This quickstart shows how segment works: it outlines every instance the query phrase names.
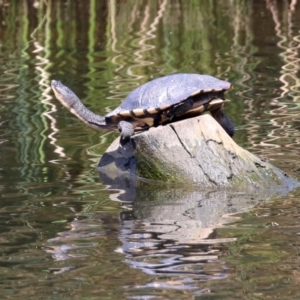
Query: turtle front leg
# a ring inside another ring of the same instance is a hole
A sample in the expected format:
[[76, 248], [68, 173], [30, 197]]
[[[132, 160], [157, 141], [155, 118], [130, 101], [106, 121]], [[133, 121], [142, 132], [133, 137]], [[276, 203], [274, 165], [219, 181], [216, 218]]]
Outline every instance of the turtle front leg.
[[124, 121], [120, 121], [118, 125], [118, 129], [121, 134], [120, 137], [120, 143], [123, 147], [129, 142], [132, 135], [134, 135], [134, 127], [130, 122]]

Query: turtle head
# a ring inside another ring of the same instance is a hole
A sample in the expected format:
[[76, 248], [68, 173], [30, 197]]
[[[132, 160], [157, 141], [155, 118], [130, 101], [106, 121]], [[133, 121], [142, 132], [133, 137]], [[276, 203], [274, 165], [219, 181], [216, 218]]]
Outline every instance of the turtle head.
[[66, 86], [61, 83], [61, 82], [56, 80], [52, 80], [51, 83], [51, 87], [56, 97], [65, 107], [69, 109], [73, 107], [74, 103], [79, 100], [78, 98], [73, 91]]

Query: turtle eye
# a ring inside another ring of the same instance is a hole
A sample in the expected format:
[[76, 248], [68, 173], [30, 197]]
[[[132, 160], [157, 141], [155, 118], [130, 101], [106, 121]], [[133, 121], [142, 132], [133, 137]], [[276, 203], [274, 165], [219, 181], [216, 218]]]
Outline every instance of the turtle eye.
[[54, 80], [52, 80], [51, 83], [51, 85], [55, 86], [59, 86], [57, 85], [61, 84], [60, 81]]

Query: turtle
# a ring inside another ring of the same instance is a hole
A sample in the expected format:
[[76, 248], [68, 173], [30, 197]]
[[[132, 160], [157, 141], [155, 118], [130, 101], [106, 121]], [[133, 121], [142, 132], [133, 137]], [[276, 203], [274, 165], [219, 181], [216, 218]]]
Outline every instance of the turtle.
[[178, 73], [154, 79], [134, 89], [124, 100], [119, 106], [104, 116], [98, 115], [89, 110], [80, 100], [73, 91], [64, 85], [60, 81], [54, 80], [51, 81], [51, 86], [57, 99], [71, 112], [87, 125], [97, 129], [119, 130], [121, 134], [120, 139], [121, 146], [126, 145], [134, 134], [141, 131], [187, 118], [193, 117], [209, 111], [216, 121], [220, 124], [230, 137], [233, 137], [235, 130], [234, 125], [224, 111], [224, 93], [233, 86], [227, 81], [221, 80], [209, 75], [185, 73]]

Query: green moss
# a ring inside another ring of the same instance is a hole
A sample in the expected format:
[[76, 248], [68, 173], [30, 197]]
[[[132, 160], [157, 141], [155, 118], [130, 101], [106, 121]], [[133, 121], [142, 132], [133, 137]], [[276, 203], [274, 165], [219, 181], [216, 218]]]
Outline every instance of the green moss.
[[240, 176], [233, 176], [230, 180], [230, 184], [232, 187], [245, 188], [250, 185], [260, 186], [261, 188], [262, 184], [264, 188], [276, 188], [281, 185], [282, 185], [279, 175], [274, 168], [269, 167], [265, 165], [264, 166], [256, 164], [257, 170], [257, 172], [253, 170], [249, 171], [250, 170], [245, 170], [245, 172], [240, 174]]
[[[155, 159], [155, 157], [144, 157], [143, 155], [139, 154], [140, 155], [136, 155], [137, 165], [137, 175], [144, 178], [155, 180], [166, 181], [178, 183], [183, 181], [184, 176], [173, 169], [169, 166], [167, 166], [162, 163], [158, 160]], [[176, 173], [176, 176], [172, 175]]]

